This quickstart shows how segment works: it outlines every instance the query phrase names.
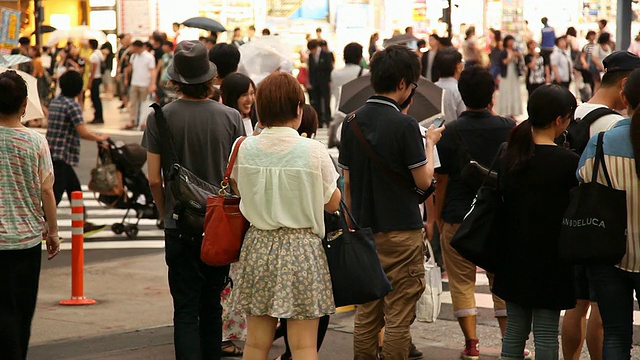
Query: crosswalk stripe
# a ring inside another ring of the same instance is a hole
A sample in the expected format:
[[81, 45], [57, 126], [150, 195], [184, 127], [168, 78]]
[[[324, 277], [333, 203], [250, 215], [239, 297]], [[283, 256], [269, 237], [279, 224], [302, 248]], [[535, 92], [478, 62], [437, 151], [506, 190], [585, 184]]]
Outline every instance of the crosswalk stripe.
[[[106, 229], [87, 238], [86, 249], [97, 249], [112, 248], [116, 249], [127, 248], [161, 248], [165, 245], [162, 240], [164, 237], [164, 231], [157, 228], [157, 219], [141, 219], [138, 224], [138, 233], [135, 240], [129, 240], [125, 234], [116, 234], [111, 230], [111, 226], [117, 223], [121, 223], [123, 218], [126, 213], [126, 209], [113, 209], [107, 208], [96, 200], [93, 192], [89, 191], [87, 186], [82, 186], [85, 210], [88, 215], [88, 221], [100, 225], [108, 225]], [[64, 239], [69, 239], [68, 245], [63, 246], [70, 246], [71, 232], [71, 211], [69, 201], [66, 199], [60, 202], [58, 209], [58, 223], [60, 228], [59, 235]], [[125, 223], [137, 223], [136, 212], [132, 210], [129, 213]], [[147, 247], [141, 247], [140, 243], [141, 242]], [[103, 245], [95, 245], [98, 241]], [[119, 241], [108, 241], [110, 240], [121, 240]], [[152, 241], [161, 241], [156, 243]]]

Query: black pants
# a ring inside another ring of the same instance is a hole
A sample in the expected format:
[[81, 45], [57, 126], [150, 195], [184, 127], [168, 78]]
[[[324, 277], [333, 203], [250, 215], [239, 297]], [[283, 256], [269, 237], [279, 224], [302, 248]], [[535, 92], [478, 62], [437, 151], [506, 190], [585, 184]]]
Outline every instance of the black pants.
[[59, 204], [64, 193], [66, 192], [69, 202], [71, 202], [71, 194], [75, 191], [82, 191], [80, 181], [72, 166], [62, 160], [53, 160], [54, 176], [55, 178], [53, 187], [56, 201], [56, 204]]
[[178, 230], [168, 229], [165, 232], [165, 255], [169, 273], [168, 277], [170, 289], [174, 305], [174, 343], [176, 360], [217, 360], [221, 358], [222, 336], [222, 307], [220, 301], [220, 295], [227, 283], [229, 267], [214, 267], [204, 264], [200, 259], [200, 240], [182, 237]]
[[103, 122], [103, 111], [102, 104], [100, 96], [100, 86], [102, 83], [102, 79], [94, 79], [91, 85], [91, 90], [90, 88], [91, 96], [91, 100], [95, 110], [95, 113], [93, 121], [96, 122]]
[[322, 84], [318, 85], [312, 84], [312, 88], [309, 90], [309, 94], [310, 100], [312, 106], [316, 111], [318, 115], [319, 122], [320, 128], [324, 124], [329, 124], [331, 120], [330, 99], [331, 94], [329, 84]]
[[541, 84], [527, 84], [528, 98], [530, 98], [532, 93], [537, 89], [542, 86], [546, 84], [543, 83]]
[[4, 360], [26, 360], [31, 328], [31, 324], [35, 310], [38, 290], [41, 265], [41, 257], [42, 251], [39, 243], [38, 245], [26, 250], [0, 250], [0, 357]]

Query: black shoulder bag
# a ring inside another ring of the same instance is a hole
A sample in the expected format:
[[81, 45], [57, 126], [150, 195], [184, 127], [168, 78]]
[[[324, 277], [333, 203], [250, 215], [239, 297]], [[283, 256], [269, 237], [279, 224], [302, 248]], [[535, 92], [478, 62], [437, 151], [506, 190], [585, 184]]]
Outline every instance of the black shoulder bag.
[[[347, 119], [348, 123], [352, 124], [354, 133], [363, 147], [367, 155], [380, 170], [390, 179], [396, 183], [409, 189], [415, 193], [419, 204], [424, 203], [435, 191], [435, 180], [432, 180], [431, 186], [425, 190], [419, 188], [414, 183], [407, 180], [383, 162], [375, 153], [375, 152], [365, 137], [355, 118], [356, 114], [351, 114]], [[433, 159], [428, 159], [429, 161], [433, 161]]]
[[[572, 263], [586, 265], [617, 265], [626, 253], [627, 245], [627, 210], [626, 191], [614, 189], [605, 161], [603, 145], [604, 131], [598, 134], [597, 148], [593, 168], [593, 174], [590, 182], [582, 184], [571, 191], [571, 200], [563, 218], [559, 242], [559, 252], [560, 258]], [[607, 186], [596, 182], [601, 165]]]
[[494, 272], [497, 264], [497, 247], [499, 243], [498, 229], [502, 226], [497, 222], [501, 219], [498, 215], [503, 205], [503, 200], [497, 178], [495, 184], [489, 184], [490, 174], [496, 165], [507, 143], [503, 143], [500, 147], [498, 152], [491, 165], [485, 178], [485, 182], [481, 185], [471, 206], [470, 211], [466, 214], [464, 219], [451, 241], [451, 245], [460, 255], [474, 264], [484, 269], [489, 272]]
[[172, 165], [165, 174], [165, 184], [169, 187], [175, 203], [173, 210], [172, 218], [176, 221], [178, 228], [181, 233], [196, 237], [202, 237], [204, 230], [204, 222], [208, 197], [219, 194], [220, 188], [201, 179], [194, 174], [188, 169], [180, 164], [164, 114], [160, 106], [154, 103], [150, 106], [156, 111], [154, 115], [158, 128], [161, 137], [167, 140], [169, 146], [164, 146], [162, 150], [162, 155], [167, 157]]
[[[331, 276], [335, 305], [338, 307], [342, 306], [363, 304], [380, 299], [388, 294], [393, 289], [380, 263], [372, 230], [368, 228], [360, 228], [344, 202], [341, 201], [339, 214], [340, 230], [332, 236], [324, 236], [323, 245], [326, 255]], [[353, 232], [347, 224], [346, 216], [348, 216], [353, 227]]]

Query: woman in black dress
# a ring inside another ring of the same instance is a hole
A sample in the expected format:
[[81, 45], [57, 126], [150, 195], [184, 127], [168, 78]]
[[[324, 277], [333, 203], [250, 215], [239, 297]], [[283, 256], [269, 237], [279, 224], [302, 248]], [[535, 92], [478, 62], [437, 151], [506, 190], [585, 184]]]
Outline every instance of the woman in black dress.
[[500, 185], [504, 200], [501, 243], [499, 250], [500, 264], [496, 272], [493, 292], [507, 302], [508, 322], [502, 346], [502, 359], [521, 359], [533, 323], [536, 359], [558, 360], [559, 346], [558, 340], [560, 311], [573, 308], [576, 302], [574, 288], [573, 266], [559, 261], [558, 244], [563, 215], [569, 203], [569, 190], [578, 185], [575, 174], [579, 159], [576, 154], [555, 144], [554, 139], [565, 131], [577, 106], [575, 97], [566, 89], [556, 85], [544, 85], [533, 92], [528, 104], [529, 119], [517, 127], [512, 134], [505, 154], [501, 160]]

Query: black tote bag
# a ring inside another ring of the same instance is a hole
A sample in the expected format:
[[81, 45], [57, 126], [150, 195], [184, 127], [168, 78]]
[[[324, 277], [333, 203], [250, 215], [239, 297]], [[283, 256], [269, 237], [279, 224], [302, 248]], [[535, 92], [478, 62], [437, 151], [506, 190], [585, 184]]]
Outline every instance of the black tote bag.
[[[603, 145], [604, 131], [598, 135], [597, 148], [591, 182], [585, 183], [572, 190], [570, 204], [564, 215], [559, 242], [559, 250], [560, 258], [574, 264], [591, 265], [617, 265], [626, 253], [627, 241], [627, 214], [626, 191], [614, 189], [605, 163]], [[596, 181], [599, 171], [601, 165], [607, 185], [602, 185]]]
[[477, 193], [470, 210], [466, 215], [463, 221], [451, 240], [451, 246], [464, 258], [489, 272], [494, 272], [497, 264], [497, 248], [499, 241], [499, 224], [497, 220], [501, 218], [499, 214], [503, 206], [503, 199], [498, 184], [492, 185], [487, 185], [487, 182], [506, 144], [505, 142], [499, 149], [498, 152], [491, 165], [483, 183]]
[[[331, 275], [335, 305], [339, 307], [349, 305], [364, 304], [385, 297], [392, 289], [391, 284], [381, 266], [376, 249], [373, 233], [370, 228], [360, 228], [352, 216], [344, 202], [341, 202], [340, 211], [341, 232], [333, 232], [323, 238], [323, 246], [325, 250]], [[354, 231], [350, 231], [346, 221], [345, 215], [349, 215]]]

